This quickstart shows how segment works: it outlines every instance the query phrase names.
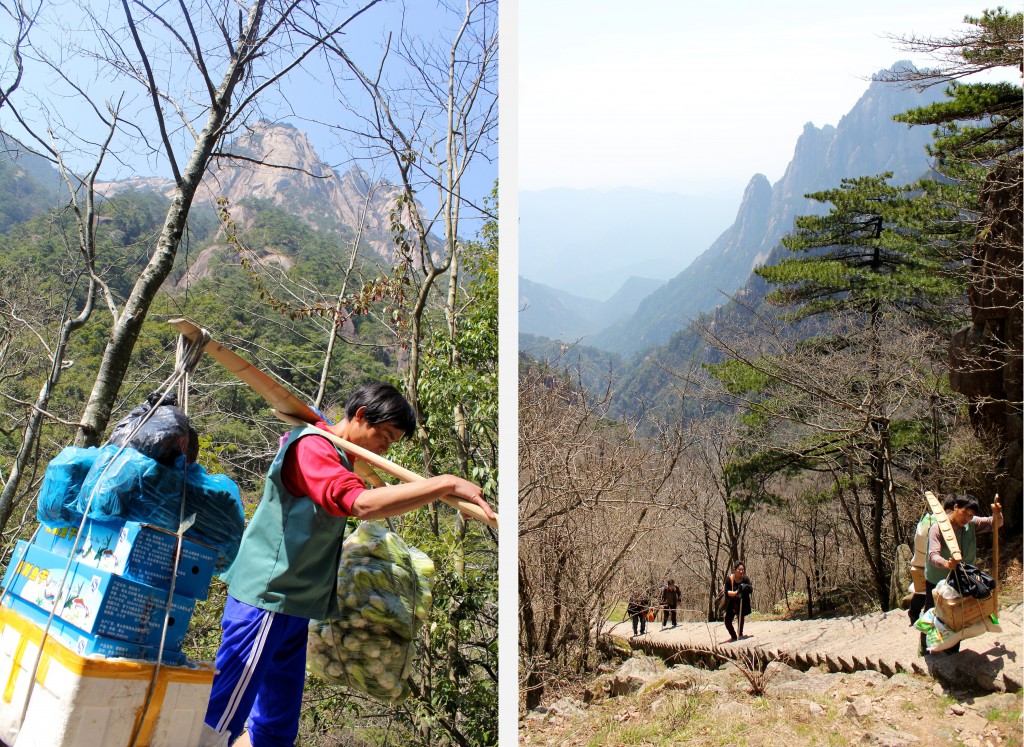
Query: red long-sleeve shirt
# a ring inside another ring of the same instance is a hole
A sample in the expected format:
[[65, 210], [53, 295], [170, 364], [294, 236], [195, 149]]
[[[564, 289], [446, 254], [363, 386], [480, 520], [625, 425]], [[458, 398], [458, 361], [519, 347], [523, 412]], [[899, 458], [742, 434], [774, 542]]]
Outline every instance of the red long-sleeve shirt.
[[[282, 467], [282, 482], [287, 490], [297, 496], [307, 496], [330, 514], [336, 516], [351, 516], [354, 502], [365, 486], [361, 478], [343, 466], [334, 445], [326, 439], [310, 434], [299, 439], [287, 450]], [[324, 429], [327, 423], [321, 422], [316, 425]]]

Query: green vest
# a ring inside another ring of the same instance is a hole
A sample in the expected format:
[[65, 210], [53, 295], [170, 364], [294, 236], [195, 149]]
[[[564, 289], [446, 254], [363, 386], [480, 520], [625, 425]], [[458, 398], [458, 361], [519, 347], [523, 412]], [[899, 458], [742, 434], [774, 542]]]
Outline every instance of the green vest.
[[[954, 528], [953, 533], [957, 536], [963, 563], [975, 564], [977, 557], [977, 549], [975, 525], [973, 519], [959, 532]], [[947, 569], [934, 566], [926, 557], [925, 574], [928, 583], [935, 584], [947, 577], [949, 573]], [[952, 556], [944, 539], [940, 543], [940, 555], [947, 560]]]
[[[314, 427], [301, 427], [292, 430], [274, 458], [267, 475], [263, 497], [244, 533], [238, 553], [233, 563], [220, 577], [228, 584], [228, 593], [239, 601], [263, 609], [311, 619], [326, 619], [336, 615], [339, 611], [335, 592], [337, 573], [347, 521], [345, 517], [333, 516], [308, 497], [292, 495], [282, 484], [281, 472], [286, 451], [299, 437], [323, 433]], [[337, 449], [343, 466], [352, 471], [351, 463], [341, 449]]]

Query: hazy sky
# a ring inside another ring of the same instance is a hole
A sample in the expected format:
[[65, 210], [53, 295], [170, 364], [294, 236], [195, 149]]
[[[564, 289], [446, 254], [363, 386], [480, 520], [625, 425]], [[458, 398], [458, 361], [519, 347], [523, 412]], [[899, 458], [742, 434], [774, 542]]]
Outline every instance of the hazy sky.
[[727, 5], [689, 0], [635, 0], [627, 4], [605, 0], [519, 0], [519, 186], [526, 191], [551, 187], [606, 188], [624, 185], [687, 193], [710, 191], [739, 196], [752, 174], [762, 172], [773, 182], [782, 176], [805, 122], [836, 125], [867, 88], [869, 76], [903, 58], [925, 67], [929, 61], [902, 50], [885, 35], [945, 35], [961, 26], [963, 15], [979, 15], [984, 7], [947, 0], [863, 0], [839, 2], [792, 0], [769, 2], [738, 0]]

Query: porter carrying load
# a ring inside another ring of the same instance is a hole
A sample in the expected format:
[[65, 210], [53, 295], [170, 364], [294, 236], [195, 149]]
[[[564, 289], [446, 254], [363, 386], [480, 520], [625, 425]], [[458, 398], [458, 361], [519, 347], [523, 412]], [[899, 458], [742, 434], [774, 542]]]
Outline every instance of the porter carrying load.
[[[960, 495], [952, 499], [951, 510], [947, 513], [933, 493], [926, 492], [926, 497], [937, 522], [929, 531], [925, 571], [926, 588], [925, 611], [915, 624], [922, 633], [921, 654], [945, 650], [957, 652], [961, 641], [984, 633], [999, 632], [997, 582], [974, 566], [977, 560], [977, 534], [992, 531], [997, 534], [1002, 521], [998, 495], [993, 502], [992, 517], [976, 517], [979, 502], [971, 495]], [[994, 569], [998, 569], [998, 539], [994, 543]]]

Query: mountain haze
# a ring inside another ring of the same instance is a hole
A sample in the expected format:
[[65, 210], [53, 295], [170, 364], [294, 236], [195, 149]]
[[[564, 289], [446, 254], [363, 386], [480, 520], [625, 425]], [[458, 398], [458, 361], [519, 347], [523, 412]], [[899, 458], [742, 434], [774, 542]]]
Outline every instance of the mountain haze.
[[604, 301], [585, 298], [535, 282], [520, 276], [519, 287], [518, 319], [520, 332], [556, 339], [570, 341], [595, 332], [631, 315], [643, 299], [663, 284], [663, 281], [647, 278], [629, 277], [612, 297]]
[[[754, 175], [747, 187], [734, 222], [697, 260], [642, 302], [634, 315], [584, 341], [588, 344], [628, 356], [668, 341], [672, 335], [685, 327], [688, 320], [727, 302], [727, 295], [741, 288], [755, 267], [765, 262], [782, 237], [792, 230], [795, 216], [824, 213], [826, 208], [803, 195], [839, 185], [841, 179], [893, 171], [893, 183], [907, 183], [923, 175], [929, 169], [925, 147], [930, 140], [929, 128], [913, 128], [891, 121], [895, 114], [942, 99], [942, 91], [932, 88], [920, 93], [880, 81], [881, 71], [871, 82], [866, 92], [836, 127], [828, 125], [819, 128], [808, 122], [797, 142], [792, 159], [781, 179], [770, 187], [764, 175]], [[910, 67], [908, 62], [894, 64], [893, 70]]]
[[560, 188], [520, 192], [520, 247], [519, 274], [531, 280], [581, 297], [606, 300], [621, 287], [624, 279], [634, 276], [667, 280], [685, 267], [728, 225], [733, 209], [732, 200], [714, 196], [694, 196], [628, 187], [609, 190]]
[[56, 205], [61, 183], [59, 172], [44, 158], [28, 151], [24, 145], [11, 136], [0, 133], [0, 232], [14, 224], [26, 220]]

